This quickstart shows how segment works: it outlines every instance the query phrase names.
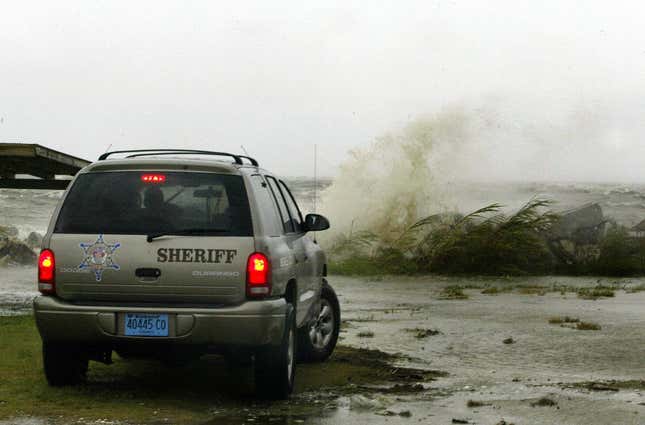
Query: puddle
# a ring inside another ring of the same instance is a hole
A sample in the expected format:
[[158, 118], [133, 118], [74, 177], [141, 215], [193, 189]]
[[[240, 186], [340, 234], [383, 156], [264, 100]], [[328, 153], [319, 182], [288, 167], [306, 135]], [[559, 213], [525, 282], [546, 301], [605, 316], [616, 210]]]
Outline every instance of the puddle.
[[31, 313], [33, 298], [38, 295], [36, 284], [36, 277], [37, 273], [35, 267], [21, 266], [10, 266], [8, 267], [0, 267], [0, 316], [23, 314], [27, 314]]

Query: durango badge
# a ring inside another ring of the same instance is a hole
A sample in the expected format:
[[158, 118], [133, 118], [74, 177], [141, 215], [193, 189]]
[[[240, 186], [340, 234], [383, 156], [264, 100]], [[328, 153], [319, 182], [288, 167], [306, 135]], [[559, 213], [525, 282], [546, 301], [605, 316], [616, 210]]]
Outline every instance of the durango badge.
[[89, 269], [94, 272], [96, 281], [99, 282], [102, 280], [102, 275], [104, 270], [120, 270], [120, 266], [114, 262], [113, 255], [116, 250], [120, 247], [121, 243], [109, 244], [104, 241], [102, 233], [100, 234], [95, 242], [91, 243], [80, 243], [80, 248], [83, 250], [84, 256], [83, 260], [77, 269], [84, 270]]

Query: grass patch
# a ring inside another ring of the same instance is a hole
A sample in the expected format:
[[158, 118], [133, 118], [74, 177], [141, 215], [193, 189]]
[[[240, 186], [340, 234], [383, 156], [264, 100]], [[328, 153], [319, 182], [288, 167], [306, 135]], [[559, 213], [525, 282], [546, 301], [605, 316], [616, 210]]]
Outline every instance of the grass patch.
[[645, 391], [645, 380], [632, 380], [622, 381], [610, 380], [608, 381], [597, 381], [581, 382], [570, 384], [564, 384], [563, 388], [584, 389], [590, 391], [605, 392], [603, 391], [612, 392], [617, 392], [621, 390], [638, 391]]
[[544, 296], [548, 292], [548, 288], [543, 287], [539, 286], [522, 286], [518, 288], [518, 292], [523, 295], [535, 295]]
[[546, 397], [542, 397], [536, 401], [531, 403], [532, 408], [533, 407], [552, 407], [557, 406], [558, 403], [551, 399]]
[[601, 285], [591, 288], [582, 288], [578, 289], [578, 297], [585, 299], [594, 300], [604, 297], [614, 297], [615, 295], [613, 288]]
[[[252, 372], [250, 368], [228, 371], [223, 359], [216, 356], [207, 356], [184, 367], [168, 368], [154, 361], [125, 361], [115, 356], [115, 364], [108, 366], [91, 361], [87, 383], [76, 387], [54, 388], [48, 386], [43, 375], [41, 359], [41, 342], [32, 316], [0, 317], [0, 420], [23, 416], [50, 417], [67, 424], [81, 417], [88, 421], [103, 419], [133, 423], [201, 423], [214, 418], [213, 408], [227, 415], [243, 415], [249, 404], [257, 404], [263, 413], [320, 415], [322, 407], [296, 399], [290, 402], [265, 403], [254, 399]], [[445, 374], [441, 372], [397, 367], [390, 365], [397, 357], [374, 350], [364, 350], [338, 346], [330, 360], [321, 364], [299, 364], [295, 394], [328, 388], [334, 395], [351, 394], [359, 386], [430, 381]]]
[[562, 317], [552, 317], [548, 319], [548, 323], [554, 325], [559, 325], [563, 327], [580, 330], [601, 330], [601, 326], [598, 323], [581, 321], [580, 319], [568, 316]]
[[581, 321], [577, 318], [572, 317], [568, 316], [563, 316], [565, 317], [552, 317], [548, 319], [549, 324], [558, 324], [573, 323], [577, 323]]
[[426, 391], [426, 388], [421, 384], [413, 384], [406, 383], [402, 384], [396, 384], [392, 386], [382, 387], [362, 387], [361, 390], [363, 392], [383, 394], [392, 394], [403, 395], [416, 394], [421, 393]]
[[329, 250], [331, 261], [328, 267], [332, 273], [355, 275], [412, 274], [420, 273], [474, 274], [504, 276], [511, 275], [542, 274], [552, 269], [553, 258], [542, 234], [550, 228], [558, 217], [547, 209], [549, 201], [533, 199], [514, 213], [508, 216], [501, 213], [502, 205], [492, 204], [464, 216], [457, 214], [441, 214], [429, 216], [415, 222], [411, 221], [397, 233], [364, 230], [338, 236]]
[[[645, 275], [645, 238], [633, 238], [628, 228], [614, 223], [608, 225], [606, 231], [594, 236], [592, 241], [578, 240], [574, 237], [562, 240], [554, 230], [561, 221], [561, 217], [549, 210], [550, 201], [533, 198], [517, 211], [509, 215], [502, 213], [502, 205], [491, 204], [465, 215], [454, 213], [444, 213], [428, 216], [416, 221], [414, 214], [406, 214], [405, 222], [388, 229], [364, 229], [337, 236], [328, 248], [330, 272], [338, 274], [375, 276], [390, 274], [413, 274], [480, 275], [501, 276], [558, 274], [571, 275], [630, 276]], [[496, 295], [500, 291], [492, 288], [484, 290], [486, 295]], [[608, 217], [605, 222], [612, 223]]]
[[645, 246], [642, 240], [638, 241], [629, 236], [629, 230], [625, 227], [614, 224], [608, 228], [605, 235], [600, 243], [600, 254], [598, 258], [590, 267], [595, 274], [610, 276], [628, 276], [642, 274], [644, 270], [645, 260]]
[[504, 293], [508, 293], [512, 292], [514, 288], [513, 287], [513, 286], [508, 285], [510, 286], [505, 286], [501, 287], [497, 286], [491, 286], [486, 288], [481, 291], [481, 294], [494, 296], [497, 295]]
[[631, 287], [626, 290], [629, 293], [636, 293], [645, 291], [645, 284], [641, 284], [636, 286]]
[[442, 289], [439, 295], [439, 299], [446, 300], [464, 300], [469, 298], [468, 295], [463, 292], [463, 287], [456, 285], [451, 285]]
[[349, 322], [361, 323], [376, 322], [377, 320], [373, 314], [369, 314], [371, 315], [364, 317], [360, 317], [352, 319], [348, 319]]
[[375, 276], [384, 274], [382, 265], [377, 264], [377, 262], [372, 259], [368, 258], [355, 257], [340, 261], [329, 260], [328, 265], [329, 273], [333, 274], [351, 276]]
[[597, 323], [581, 321], [577, 323], [576, 322], [575, 329], [580, 330], [601, 330], [601, 326]]
[[482, 294], [487, 295], [497, 295], [502, 292], [500, 290], [498, 287], [488, 287], [481, 291]]
[[468, 408], [476, 408], [490, 405], [490, 403], [486, 403], [481, 401], [472, 400], [468, 400], [467, 405]]
[[409, 228], [411, 232], [420, 232], [421, 236], [415, 250], [423, 261], [419, 263], [421, 269], [443, 273], [472, 273], [488, 275], [520, 275], [546, 272], [552, 262], [551, 254], [540, 234], [550, 228], [558, 216], [542, 210], [549, 205], [548, 201], [533, 199], [509, 217], [501, 213], [501, 204], [492, 204], [464, 216], [455, 215], [448, 218], [444, 215], [429, 216], [419, 221]]
[[419, 339], [423, 339], [428, 337], [437, 335], [442, 333], [438, 330], [430, 329], [418, 328], [415, 328], [411, 329], [405, 329], [405, 331], [411, 333], [415, 334], [415, 338]]

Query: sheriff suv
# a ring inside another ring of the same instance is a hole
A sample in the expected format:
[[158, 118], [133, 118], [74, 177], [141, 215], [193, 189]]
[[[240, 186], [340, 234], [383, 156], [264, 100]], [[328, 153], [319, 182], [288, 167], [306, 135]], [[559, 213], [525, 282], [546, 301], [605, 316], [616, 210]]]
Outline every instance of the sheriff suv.
[[43, 344], [44, 373], [50, 385], [74, 385], [84, 380], [90, 360], [111, 364], [113, 351], [125, 359], [132, 357], [156, 358], [167, 363], [183, 362], [210, 353], [222, 354], [234, 363], [244, 359], [254, 366], [256, 393], [267, 398], [287, 398], [293, 389], [297, 357], [304, 361], [323, 361], [332, 353], [338, 338], [340, 315], [338, 299], [326, 279], [326, 256], [310, 234], [330, 228], [328, 220], [319, 214], [303, 215], [285, 182], [262, 168], [250, 157], [225, 153], [177, 149], [108, 152], [79, 172], [67, 189], [51, 219], [38, 261], [38, 289], [42, 295], [34, 300], [35, 319]]

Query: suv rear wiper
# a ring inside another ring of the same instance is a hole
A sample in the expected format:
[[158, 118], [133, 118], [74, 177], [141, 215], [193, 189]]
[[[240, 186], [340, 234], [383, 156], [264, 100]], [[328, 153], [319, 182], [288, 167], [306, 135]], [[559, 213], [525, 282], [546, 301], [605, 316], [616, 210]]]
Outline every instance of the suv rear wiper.
[[216, 233], [229, 232], [231, 229], [217, 228], [193, 228], [191, 229], [171, 230], [167, 231], [159, 232], [148, 234], [146, 238], [147, 242], [151, 242], [155, 239], [163, 236], [170, 235], [186, 236], [187, 235], [207, 235], [212, 233]]

